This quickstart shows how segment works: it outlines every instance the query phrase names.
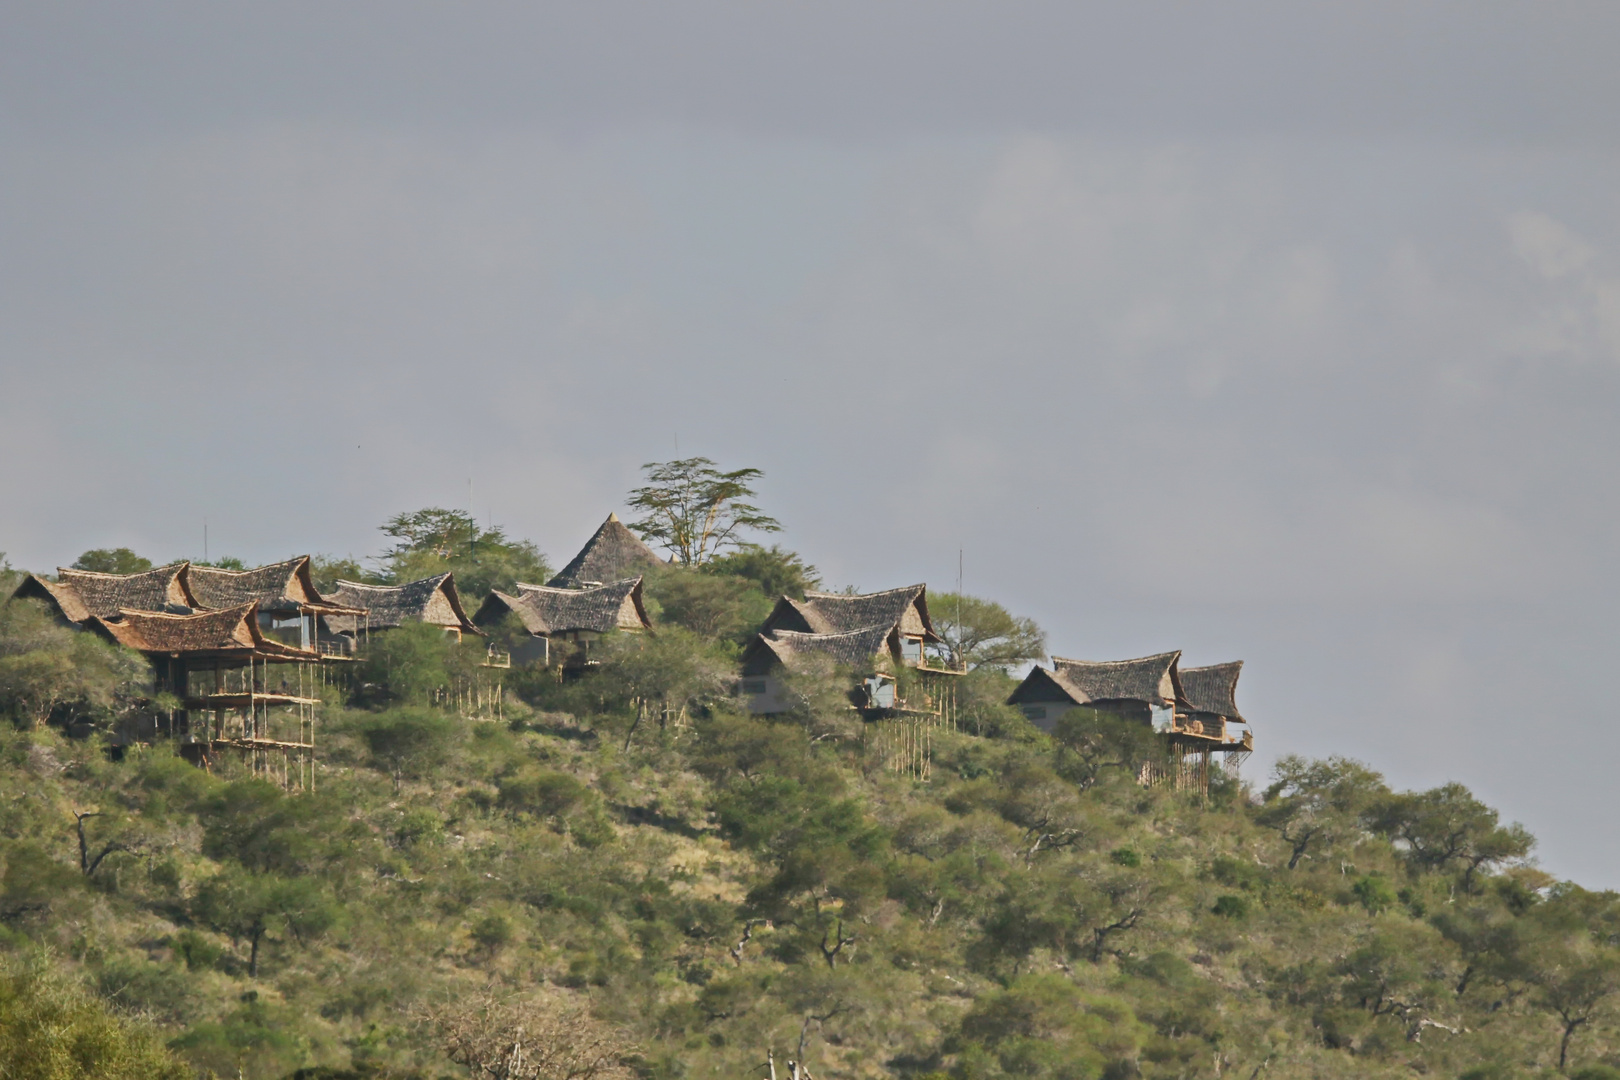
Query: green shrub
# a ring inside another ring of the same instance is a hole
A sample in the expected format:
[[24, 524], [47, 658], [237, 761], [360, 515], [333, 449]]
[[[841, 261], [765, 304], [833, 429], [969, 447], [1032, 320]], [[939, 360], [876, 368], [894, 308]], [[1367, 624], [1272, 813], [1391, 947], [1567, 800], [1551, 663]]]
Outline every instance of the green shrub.
[[587, 804], [593, 795], [588, 787], [569, 774], [553, 770], [533, 770], [504, 778], [499, 781], [498, 805], [510, 812], [531, 814], [540, 817], [566, 819]]
[[191, 1072], [165, 1050], [152, 1032], [141, 1024], [115, 1016], [102, 1005], [49, 970], [43, 958], [28, 965], [11, 962], [0, 968], [0, 1077], [30, 1080], [188, 1080]]
[[188, 970], [206, 970], [215, 966], [223, 955], [224, 950], [198, 931], [187, 929], [175, 935], [171, 941], [171, 947], [177, 959], [183, 962]]
[[1398, 900], [1397, 893], [1387, 880], [1380, 875], [1368, 875], [1361, 878], [1354, 883], [1351, 890], [1357, 901], [1371, 914], [1378, 914], [1394, 906]]
[[511, 921], [499, 913], [489, 913], [477, 920], [471, 928], [471, 938], [481, 949], [494, 953], [510, 943], [515, 935]]
[[358, 732], [370, 751], [373, 764], [393, 777], [397, 791], [404, 777], [420, 777], [441, 764], [459, 732], [460, 724], [455, 718], [436, 710], [425, 708], [398, 708], [367, 718], [358, 725]]
[[1219, 896], [1211, 909], [1214, 914], [1226, 918], [1238, 920], [1246, 918], [1249, 913], [1249, 901], [1242, 896], [1230, 894]]
[[435, 810], [425, 807], [418, 807], [407, 811], [402, 815], [394, 834], [396, 843], [402, 847], [408, 847], [436, 843], [443, 839], [444, 825], [441, 815]]

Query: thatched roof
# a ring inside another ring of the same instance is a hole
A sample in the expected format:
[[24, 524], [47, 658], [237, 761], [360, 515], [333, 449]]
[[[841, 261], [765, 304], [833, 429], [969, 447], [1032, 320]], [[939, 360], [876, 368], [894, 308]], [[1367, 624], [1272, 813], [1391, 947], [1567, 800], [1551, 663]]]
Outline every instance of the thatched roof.
[[203, 657], [227, 661], [250, 658], [280, 660], [319, 659], [317, 652], [289, 646], [263, 636], [257, 622], [258, 603], [253, 601], [225, 610], [183, 615], [125, 610], [118, 613], [117, 619], [90, 618], [88, 626], [118, 644], [152, 655]]
[[1188, 704], [1193, 711], [1216, 715], [1237, 723], [1247, 724], [1235, 705], [1235, 689], [1243, 664], [1242, 660], [1227, 663], [1191, 668], [1179, 668], [1180, 681]]
[[838, 665], [861, 668], [869, 668], [875, 659], [886, 652], [891, 627], [873, 626], [843, 633], [819, 634], [777, 629], [766, 630], [758, 635], [745, 651], [742, 660], [744, 674], [762, 674], [777, 663], [791, 670], [798, 669], [804, 657], [825, 656]]
[[342, 615], [329, 616], [323, 621], [332, 633], [353, 633], [362, 626], [373, 630], [393, 628], [407, 621], [418, 621], [474, 633], [478, 632], [464, 611], [451, 573], [447, 573], [395, 586], [375, 585], [339, 580], [335, 592], [321, 596], [324, 601], [348, 609], [364, 609], [366, 616]]
[[621, 522], [615, 512], [608, 517], [571, 561], [545, 584], [551, 588], [580, 588], [623, 581], [647, 569], [666, 565], [661, 559]]
[[265, 611], [285, 612], [298, 611], [337, 614], [358, 614], [360, 609], [347, 609], [323, 599], [316, 589], [311, 575], [309, 555], [242, 571], [234, 571], [208, 567], [191, 566], [187, 573], [187, 583], [200, 608], [220, 611], [254, 601]]
[[492, 590], [471, 621], [480, 626], [489, 626], [513, 612], [532, 635], [543, 636], [574, 632], [603, 633], [614, 630], [651, 630], [651, 624], [642, 603], [642, 578], [637, 577], [587, 588], [568, 589], [519, 583], [517, 596]]
[[776, 629], [807, 634], [842, 634], [881, 626], [886, 632], [898, 628], [901, 633], [921, 637], [925, 642], [936, 643], [942, 640], [934, 631], [927, 609], [925, 585], [919, 584], [868, 594], [848, 594], [807, 592], [802, 602], [786, 596], [780, 598], [764, 626], [764, 632]]
[[187, 562], [180, 562], [134, 574], [119, 575], [59, 568], [56, 583], [30, 573], [12, 594], [18, 597], [35, 597], [46, 600], [70, 623], [81, 624], [93, 616], [112, 618], [122, 609], [149, 611], [186, 611], [198, 605], [186, 585]]
[[1184, 699], [1177, 666], [1180, 650], [1132, 660], [1104, 662], [1082, 661], [1053, 657], [1053, 670], [1035, 667], [1008, 700], [1014, 705], [1026, 700], [1051, 700], [1042, 690], [1055, 689], [1077, 705], [1105, 701], [1139, 701], [1158, 707], [1171, 706]]

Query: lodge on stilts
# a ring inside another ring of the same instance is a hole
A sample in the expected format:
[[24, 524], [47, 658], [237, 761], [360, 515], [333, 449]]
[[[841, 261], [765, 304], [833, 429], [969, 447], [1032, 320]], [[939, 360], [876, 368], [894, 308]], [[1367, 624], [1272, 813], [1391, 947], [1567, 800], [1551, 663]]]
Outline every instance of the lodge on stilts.
[[760, 632], [744, 651], [739, 688], [750, 712], [765, 715], [784, 713], [796, 707], [792, 678], [817, 661], [850, 670], [857, 680], [850, 690], [851, 705], [869, 722], [868, 735], [890, 770], [925, 781], [931, 775], [933, 738], [938, 731], [956, 729], [956, 681], [964, 671], [953, 663], [929, 617], [925, 584], [866, 594], [807, 592], [802, 600], [781, 596]]
[[153, 667], [153, 707], [127, 718], [113, 736], [116, 745], [127, 746], [164, 738], [173, 740], [187, 759], [211, 768], [222, 753], [236, 753], [254, 773], [299, 790], [313, 785], [316, 713], [327, 660], [337, 658], [329, 643], [320, 639], [319, 620], [326, 615], [365, 613], [323, 601], [315, 589], [306, 556], [250, 570], [236, 571], [178, 563], [124, 576], [58, 567], [57, 581], [29, 574], [12, 595], [39, 598], [64, 623], [142, 653]]
[[155, 695], [172, 701], [167, 731], [153, 731], [175, 741], [183, 757], [209, 768], [222, 753], [239, 754], [253, 773], [292, 789], [307, 790], [313, 787], [320, 653], [265, 636], [259, 625], [257, 602], [251, 601], [226, 610], [187, 614], [122, 610], [114, 618], [90, 617], [86, 627], [113, 642], [142, 653], [153, 666]]
[[1052, 657], [1052, 668], [1034, 667], [1007, 700], [1032, 723], [1049, 733], [1065, 717], [1148, 726], [1162, 737], [1166, 750], [1165, 762], [1145, 762], [1139, 777], [1144, 784], [1207, 793], [1215, 757], [1220, 756], [1222, 767], [1233, 774], [1253, 750], [1253, 738], [1234, 701], [1241, 661], [1185, 670], [1179, 666], [1179, 650], [1125, 661], [1086, 661]]
[[510, 619], [516, 623], [508, 628], [510, 662], [519, 665], [558, 665], [566, 676], [576, 676], [596, 662], [591, 657], [591, 645], [603, 635], [614, 631], [631, 633], [652, 632], [652, 624], [644, 605], [642, 577], [575, 588], [562, 588], [517, 582], [515, 595], [493, 589], [473, 617], [473, 623], [487, 633]]
[[409, 622], [419, 622], [440, 627], [450, 637], [460, 642], [467, 634], [480, 635], [464, 609], [451, 572], [399, 585], [381, 585], [338, 580], [333, 592], [322, 594], [321, 599], [341, 610], [322, 614], [320, 625], [326, 640], [331, 641], [346, 655], [353, 655], [371, 634], [389, 631]]

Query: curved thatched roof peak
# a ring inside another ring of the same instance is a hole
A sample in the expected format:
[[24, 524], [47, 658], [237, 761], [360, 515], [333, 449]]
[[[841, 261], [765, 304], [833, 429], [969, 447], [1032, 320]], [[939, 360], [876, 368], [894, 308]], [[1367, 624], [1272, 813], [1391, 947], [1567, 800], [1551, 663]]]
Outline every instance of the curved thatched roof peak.
[[574, 589], [518, 583], [516, 596], [493, 590], [472, 618], [476, 625], [487, 626], [511, 613], [516, 614], [530, 633], [539, 636], [579, 632], [605, 633], [614, 630], [651, 630], [642, 599], [642, 578], [637, 577], [590, 587]]
[[152, 655], [205, 655], [227, 660], [233, 657], [273, 659], [319, 659], [315, 651], [296, 648], [264, 637], [259, 629], [256, 615], [259, 603], [252, 601], [231, 608], [185, 615], [127, 610], [119, 612], [116, 620], [92, 616], [90, 627], [118, 644]]
[[646, 544], [621, 522], [616, 513], [612, 512], [570, 562], [545, 584], [552, 588], [581, 588], [626, 580], [644, 570], [666, 564]]
[[1179, 668], [1180, 681], [1187, 701], [1194, 711], [1212, 714], [1234, 722], [1247, 724], [1235, 703], [1235, 690], [1243, 664], [1241, 660], [1225, 663], [1192, 668]]
[[398, 585], [379, 585], [338, 580], [334, 592], [321, 596], [326, 602], [350, 609], [364, 609], [366, 616], [330, 616], [325, 622], [334, 633], [350, 632], [362, 626], [371, 629], [386, 629], [396, 627], [407, 621], [419, 621], [469, 632], [478, 632], [464, 610], [454, 583], [453, 573], [446, 573]]
[[19, 597], [35, 597], [45, 600], [57, 609], [64, 620], [79, 625], [94, 615], [112, 619], [122, 609], [146, 611], [188, 610], [198, 605], [186, 586], [187, 563], [183, 561], [133, 574], [123, 575], [59, 568], [56, 583], [30, 573], [12, 594]]
[[819, 634], [780, 629], [769, 629], [760, 633], [745, 651], [742, 661], [744, 674], [762, 674], [774, 661], [792, 670], [800, 665], [802, 657], [825, 656], [837, 664], [850, 667], [866, 668], [887, 651], [888, 638], [893, 628], [879, 625], [865, 627], [842, 633]]
[[1049, 683], [1059, 689], [1077, 705], [1105, 701], [1139, 701], [1158, 707], [1171, 706], [1184, 698], [1177, 669], [1180, 652], [1174, 651], [1131, 660], [1095, 662], [1053, 657], [1053, 669], [1036, 667], [1010, 699], [1014, 704], [1021, 700], [1026, 689], [1041, 683]]
[[287, 610], [326, 606], [315, 587], [310, 573], [308, 555], [241, 571], [191, 565], [187, 575], [188, 584], [200, 607], [210, 610], [222, 610], [253, 602], [268, 610]]
[[941, 641], [934, 631], [927, 610], [926, 585], [918, 584], [873, 593], [857, 594], [807, 592], [803, 600], [782, 596], [764, 624], [764, 631], [778, 630], [815, 634], [841, 634], [880, 626], [886, 633], [898, 627], [902, 633], [916, 635], [929, 642]]

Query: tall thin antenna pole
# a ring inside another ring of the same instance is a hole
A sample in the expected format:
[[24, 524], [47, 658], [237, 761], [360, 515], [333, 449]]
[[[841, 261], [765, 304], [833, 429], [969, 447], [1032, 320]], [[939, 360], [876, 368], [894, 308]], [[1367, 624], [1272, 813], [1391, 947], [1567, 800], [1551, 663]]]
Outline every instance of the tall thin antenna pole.
[[965, 663], [964, 659], [960, 654], [960, 644], [962, 640], [962, 624], [961, 617], [963, 586], [963, 549], [959, 546], [959, 558], [958, 577], [956, 595], [956, 614], [957, 650], [958, 654], [957, 659], [959, 665]]
[[204, 563], [208, 562], [208, 525], [206, 516], [205, 515], [204, 524]]

